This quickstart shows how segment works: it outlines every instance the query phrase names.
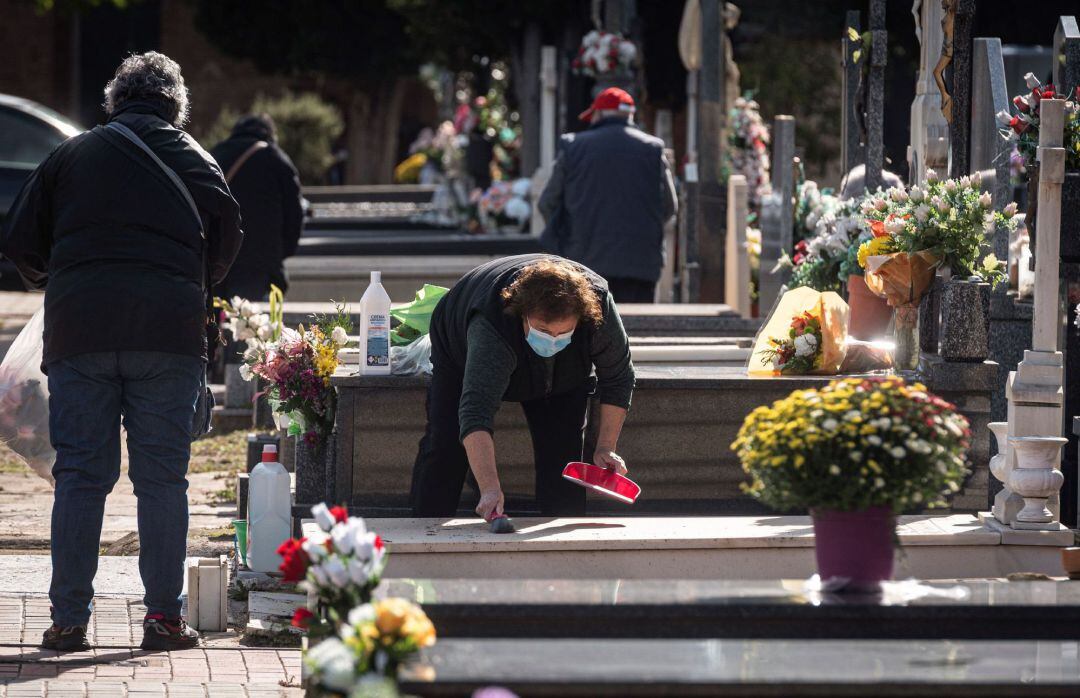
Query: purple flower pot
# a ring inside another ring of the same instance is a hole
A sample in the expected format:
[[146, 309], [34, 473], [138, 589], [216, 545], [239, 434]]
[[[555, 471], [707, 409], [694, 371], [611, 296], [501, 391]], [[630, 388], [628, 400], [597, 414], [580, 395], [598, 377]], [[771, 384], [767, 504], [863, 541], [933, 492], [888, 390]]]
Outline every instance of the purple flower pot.
[[822, 582], [828, 586], [854, 592], [871, 592], [879, 590], [881, 582], [891, 579], [893, 573], [896, 518], [891, 509], [884, 507], [873, 507], [860, 511], [812, 510], [815, 535], [815, 550], [818, 572]]

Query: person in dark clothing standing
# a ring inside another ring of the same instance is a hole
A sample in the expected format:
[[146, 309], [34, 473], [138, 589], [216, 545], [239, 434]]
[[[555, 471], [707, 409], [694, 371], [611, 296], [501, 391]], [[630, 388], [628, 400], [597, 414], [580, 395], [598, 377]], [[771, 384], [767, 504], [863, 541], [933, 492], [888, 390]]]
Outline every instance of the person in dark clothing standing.
[[670, 168], [663, 153], [663, 141], [644, 133], [633, 125], [634, 100], [626, 91], [609, 87], [597, 96], [592, 106], [579, 117], [591, 124], [589, 130], [576, 134], [565, 134], [560, 141], [560, 152], [537, 206], [547, 222], [541, 241], [547, 249], [591, 268], [607, 280], [610, 292], [619, 303], [653, 303], [664, 260], [664, 227], [677, 211], [677, 199]]
[[237, 258], [217, 294], [227, 298], [235, 296], [251, 300], [266, 300], [272, 284], [286, 291], [287, 283], [283, 262], [296, 251], [303, 225], [303, 205], [298, 172], [288, 156], [278, 147], [274, 122], [268, 114], [244, 116], [237, 121], [229, 138], [214, 147], [211, 152], [225, 174], [230, 190], [239, 204], [244, 223], [245, 237]]
[[[32, 174], [13, 205], [0, 245], [0, 251], [14, 262], [28, 287], [45, 290], [43, 363], [48, 376], [51, 441], [56, 451], [54, 503], [52, 513], [52, 625], [45, 633], [41, 647], [61, 651], [85, 650], [105, 500], [120, 475], [121, 421], [126, 429], [131, 478], [138, 501], [139, 567], [145, 590], [144, 649], [165, 650], [196, 646], [199, 635], [180, 618], [188, 520], [187, 471], [195, 416], [207, 364], [207, 276], [214, 285], [224, 278], [242, 242], [239, 210], [215, 161], [181, 128], [188, 114], [188, 92], [176, 62], [153, 51], [125, 59], [105, 89], [105, 110], [110, 123], [64, 141]], [[202, 219], [164, 169], [123, 132], [141, 141], [181, 180]]]
[[544, 515], [581, 515], [585, 512], [586, 490], [560, 477], [565, 464], [582, 459], [584, 425], [594, 369], [600, 401], [599, 432], [593, 463], [625, 474], [626, 466], [615, 450], [630, 403], [635, 378], [627, 337], [604, 280], [586, 267], [554, 256], [526, 255], [494, 260], [469, 272], [442, 298], [432, 314], [430, 334], [433, 370], [427, 405], [428, 423], [413, 470], [412, 505], [416, 517], [451, 516], [457, 509], [467, 472], [471, 469], [481, 492], [476, 514], [488, 519], [503, 512], [504, 498], [497, 471], [493, 435], [495, 415], [502, 401], [522, 403], [534, 446], [537, 503]]

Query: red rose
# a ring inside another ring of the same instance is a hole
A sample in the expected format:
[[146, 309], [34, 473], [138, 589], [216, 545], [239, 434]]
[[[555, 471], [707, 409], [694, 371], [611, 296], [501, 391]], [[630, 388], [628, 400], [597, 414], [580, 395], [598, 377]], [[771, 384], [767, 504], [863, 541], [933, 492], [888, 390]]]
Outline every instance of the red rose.
[[292, 626], [306, 630], [309, 628], [311, 620], [315, 617], [314, 613], [304, 607], [299, 607], [295, 612], [291, 622]]
[[805, 258], [803, 254], [797, 252], [794, 256], [793, 261], [794, 265], [798, 266], [803, 262]]
[[376, 550], [381, 550], [385, 547], [380, 535], [376, 535], [374, 541], [374, 546]]
[[334, 506], [329, 509], [329, 512], [339, 524], [348, 521], [348, 512], [345, 506]]
[[870, 225], [873, 234], [875, 238], [885, 237], [889, 235], [885, 229], [883, 221], [871, 220]]
[[806, 327], [807, 321], [802, 317], [794, 317], [792, 324], [792, 328], [797, 332], [802, 330]]
[[307, 569], [311, 562], [306, 552], [302, 549], [302, 545], [306, 538], [296, 539], [291, 538], [280, 545], [276, 552], [282, 556], [283, 560], [279, 568], [283, 575], [284, 582], [298, 582], [305, 578]]
[[1009, 126], [1018, 134], [1024, 133], [1028, 128], [1030, 124], [1018, 116], [1014, 116], [1011, 120]]
[[1024, 113], [1029, 113], [1030, 109], [1029, 105], [1026, 99], [1022, 95], [1018, 95], [1013, 98], [1013, 103], [1016, 108], [1020, 111]]

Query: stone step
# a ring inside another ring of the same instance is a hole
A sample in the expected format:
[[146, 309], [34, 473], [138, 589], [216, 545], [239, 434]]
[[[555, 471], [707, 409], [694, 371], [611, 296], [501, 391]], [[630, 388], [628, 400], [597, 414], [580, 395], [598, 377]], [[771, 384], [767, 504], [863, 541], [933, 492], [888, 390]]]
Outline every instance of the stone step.
[[1016, 696], [1075, 696], [1080, 694], [1080, 660], [1072, 641], [828, 640], [807, 641], [730, 639], [710, 640], [583, 640], [445, 639], [424, 652], [421, 660], [405, 668], [400, 679], [402, 693], [419, 696], [468, 696], [481, 687], [499, 685], [521, 695], [595, 698], [610, 696], [872, 696], [878, 697], [937, 696], [978, 696], [982, 698], [1012, 698]]
[[[495, 535], [481, 519], [428, 519], [406, 518], [371, 520], [368, 525], [382, 536], [392, 552], [387, 577], [491, 579], [807, 579], [816, 572], [812, 521], [806, 516], [735, 517], [515, 518], [517, 534]], [[902, 546], [894, 576], [921, 579], [997, 578], [1021, 571], [1063, 576], [1060, 547], [1073, 544], [1071, 532], [1025, 537], [1022, 544], [983, 526], [975, 516], [965, 515], [901, 516], [897, 533]], [[302, 524], [306, 535], [315, 531], [313, 521]]]
[[385, 579], [378, 593], [386, 597], [405, 597], [421, 605], [438, 629], [439, 638], [608, 638], [917, 639], [1080, 639], [1080, 582], [1037, 581], [1033, 582], [979, 581], [925, 583], [913, 580], [885, 583], [882, 595], [835, 595], [811, 589], [805, 580], [513, 579], [395, 579]]

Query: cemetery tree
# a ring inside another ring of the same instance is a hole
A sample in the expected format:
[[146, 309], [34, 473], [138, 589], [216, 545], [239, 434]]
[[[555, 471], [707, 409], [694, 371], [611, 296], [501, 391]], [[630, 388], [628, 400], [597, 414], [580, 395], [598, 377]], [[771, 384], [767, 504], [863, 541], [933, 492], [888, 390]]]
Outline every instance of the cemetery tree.
[[348, 180], [357, 183], [389, 182], [397, 150], [397, 133], [405, 87], [404, 77], [415, 74], [420, 62], [407, 30], [407, 20], [384, 0], [356, 0], [345, 3], [311, 3], [300, 0], [285, 0], [270, 7], [256, 0], [221, 2], [217, 0], [193, 0], [197, 28], [218, 48], [232, 57], [250, 60], [265, 73], [293, 76], [316, 74], [322, 77], [322, 92], [342, 105], [347, 121]]

